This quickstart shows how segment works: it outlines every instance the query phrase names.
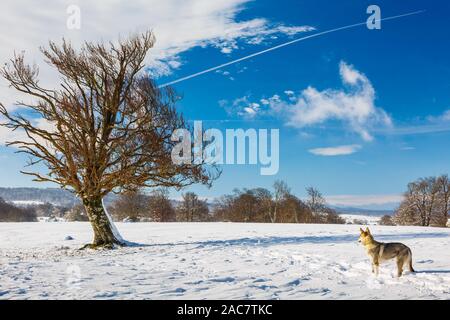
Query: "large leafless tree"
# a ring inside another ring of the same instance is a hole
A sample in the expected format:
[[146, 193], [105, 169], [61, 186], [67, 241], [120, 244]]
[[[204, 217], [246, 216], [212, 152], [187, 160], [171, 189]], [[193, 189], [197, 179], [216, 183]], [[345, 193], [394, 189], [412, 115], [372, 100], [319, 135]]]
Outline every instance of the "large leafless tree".
[[[170, 140], [174, 129], [186, 127], [185, 122], [175, 109], [176, 95], [169, 89], [159, 89], [145, 71], [144, 58], [154, 43], [154, 35], [148, 32], [116, 43], [85, 43], [79, 51], [64, 39], [61, 46], [51, 41], [48, 48], [41, 48], [48, 64], [59, 73], [61, 82], [59, 87], [51, 89], [42, 87], [38, 81], [39, 70], [37, 66], [31, 66], [25, 63], [23, 54], [18, 54], [2, 68], [1, 74], [14, 89], [33, 98], [34, 103], [18, 102], [19, 112], [10, 113], [5, 106], [0, 105], [0, 112], [7, 120], [2, 124], [11, 129], [24, 131], [27, 138], [9, 142], [9, 146], [14, 146], [30, 156], [29, 165], [43, 163], [48, 169], [47, 173], [23, 171], [39, 182], [52, 182], [72, 191], [82, 200], [94, 231], [94, 239], [91, 247], [125, 245], [104, 208], [102, 199], [110, 192], [133, 191], [143, 187], [181, 187], [194, 183], [209, 184], [216, 175], [202, 163], [173, 165], [171, 158], [171, 151], [176, 142]], [[52, 128], [40, 126], [36, 118], [45, 120]]]

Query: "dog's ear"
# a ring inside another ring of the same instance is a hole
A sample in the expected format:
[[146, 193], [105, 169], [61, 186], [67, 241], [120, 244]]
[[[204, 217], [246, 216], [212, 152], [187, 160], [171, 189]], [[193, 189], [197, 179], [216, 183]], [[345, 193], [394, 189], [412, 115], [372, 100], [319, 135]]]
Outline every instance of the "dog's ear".
[[361, 227], [360, 229], [360, 233], [364, 233], [364, 231]]
[[369, 229], [370, 228], [366, 227], [366, 232], [369, 234], [371, 234]]

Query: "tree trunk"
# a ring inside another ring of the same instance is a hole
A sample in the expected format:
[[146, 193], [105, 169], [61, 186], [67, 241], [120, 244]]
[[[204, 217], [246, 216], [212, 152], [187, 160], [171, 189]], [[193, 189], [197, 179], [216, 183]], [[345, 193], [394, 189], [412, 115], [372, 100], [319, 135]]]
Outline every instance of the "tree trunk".
[[102, 197], [92, 197], [94, 198], [84, 199], [83, 204], [94, 232], [94, 238], [93, 243], [86, 246], [86, 247], [95, 248], [103, 247], [108, 248], [113, 248], [118, 245], [119, 246], [124, 246], [125, 243], [115, 228], [112, 221], [109, 217], [103, 205]]

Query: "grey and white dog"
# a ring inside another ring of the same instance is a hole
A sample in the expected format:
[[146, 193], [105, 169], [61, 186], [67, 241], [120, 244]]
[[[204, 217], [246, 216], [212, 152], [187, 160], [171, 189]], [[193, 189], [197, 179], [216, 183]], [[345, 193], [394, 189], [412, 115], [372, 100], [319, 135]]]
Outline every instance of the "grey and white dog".
[[384, 243], [375, 241], [368, 227], [365, 231], [360, 227], [360, 236], [358, 240], [365, 248], [368, 255], [371, 259], [372, 263], [372, 272], [378, 275], [379, 271], [379, 263], [396, 258], [397, 267], [398, 271], [397, 276], [401, 277], [403, 272], [403, 268], [406, 264], [410, 272], [415, 272], [412, 265], [412, 253], [411, 249], [407, 246], [401, 243]]

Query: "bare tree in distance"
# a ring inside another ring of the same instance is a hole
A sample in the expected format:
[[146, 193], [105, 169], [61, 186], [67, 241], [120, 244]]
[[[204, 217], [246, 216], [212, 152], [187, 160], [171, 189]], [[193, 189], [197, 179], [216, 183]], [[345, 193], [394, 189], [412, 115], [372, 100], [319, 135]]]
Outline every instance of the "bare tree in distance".
[[182, 200], [180, 204], [177, 208], [177, 221], [184, 221], [188, 222], [199, 221], [208, 221], [210, 217], [209, 216], [209, 209], [206, 201], [199, 199], [198, 195], [192, 192], [188, 192], [182, 195]]
[[130, 191], [122, 193], [112, 204], [110, 209], [111, 213], [116, 219], [120, 220], [124, 220], [136, 222], [145, 217], [149, 217], [148, 198], [149, 197], [139, 190], [137, 191]]
[[148, 205], [150, 212], [150, 217], [152, 221], [157, 222], [176, 222], [176, 214], [175, 209], [172, 204], [169, 198], [169, 191], [165, 188], [159, 188], [152, 191], [148, 199]]
[[326, 202], [321, 192], [317, 189], [313, 187], [308, 187], [306, 189], [308, 197], [307, 204], [310, 209], [312, 213], [317, 215], [323, 213], [326, 207]]
[[254, 191], [256, 197], [264, 213], [264, 220], [268, 222], [272, 222], [272, 214], [273, 206], [272, 193], [268, 190], [264, 188], [256, 188]]
[[[21, 140], [11, 141], [7, 144], [30, 156], [28, 165], [43, 164], [48, 168], [48, 173], [22, 171], [38, 182], [53, 182], [73, 192], [82, 200], [94, 232], [93, 243], [86, 246], [92, 248], [103, 247], [112, 248], [116, 245], [127, 245], [116, 229], [103, 204], [103, 198], [111, 192], [134, 191], [143, 187], [171, 187], [180, 188], [195, 183], [210, 184], [218, 175], [203, 163], [172, 164], [171, 151], [176, 143], [170, 139], [174, 130], [187, 127], [184, 120], [175, 110], [176, 94], [169, 88], [159, 89], [144, 70], [144, 58], [156, 39], [150, 31], [116, 43], [101, 44], [86, 42], [78, 52], [65, 39], [60, 46], [50, 41], [48, 49], [40, 48], [48, 64], [60, 74], [60, 87], [52, 89], [41, 87], [38, 80], [39, 70], [37, 66], [31, 66], [25, 63], [23, 54], [15, 55], [13, 59], [1, 69], [0, 73], [7, 81], [11, 87], [34, 99], [33, 103], [18, 102], [19, 111], [11, 113], [0, 103], [0, 112], [7, 120], [3, 125], [13, 130], [22, 130], [28, 138]], [[50, 125], [52, 129], [40, 126], [36, 119], [42, 119]]]
[[290, 189], [287, 184], [287, 183], [281, 180], [276, 180], [278, 181], [275, 181], [273, 186], [274, 190], [274, 201], [273, 210], [271, 211], [270, 218], [272, 223], [274, 223], [277, 221], [277, 217], [278, 211], [282, 201], [289, 195], [290, 195]]
[[429, 226], [430, 224], [432, 213], [435, 208], [438, 191], [439, 191], [436, 184], [436, 178], [432, 177], [427, 178], [422, 178], [414, 182], [411, 182], [408, 186], [408, 195], [409, 199], [416, 208], [419, 214], [422, 227], [423, 226]]
[[438, 189], [439, 187], [440, 191], [440, 196], [439, 203], [441, 204], [441, 208], [440, 209], [442, 213], [441, 217], [442, 221], [442, 224], [445, 225], [448, 223], [450, 207], [450, 180], [448, 176], [449, 175], [442, 175], [437, 178]]
[[[285, 202], [285, 210], [288, 214], [283, 215], [287, 216], [289, 220], [286, 222], [305, 223], [311, 223], [313, 220], [313, 216], [311, 211], [306, 204], [294, 195], [288, 194], [285, 199], [284, 204]], [[293, 222], [292, 220], [293, 217]]]
[[391, 215], [385, 215], [381, 217], [379, 223], [380, 225], [389, 226], [395, 226], [395, 224]]
[[396, 223], [401, 225], [440, 226], [446, 226], [448, 220], [448, 216], [450, 205], [450, 185], [448, 175], [442, 175], [438, 177], [433, 177], [421, 178], [408, 184], [407, 189], [404, 195], [404, 198], [396, 212], [394, 219]]

